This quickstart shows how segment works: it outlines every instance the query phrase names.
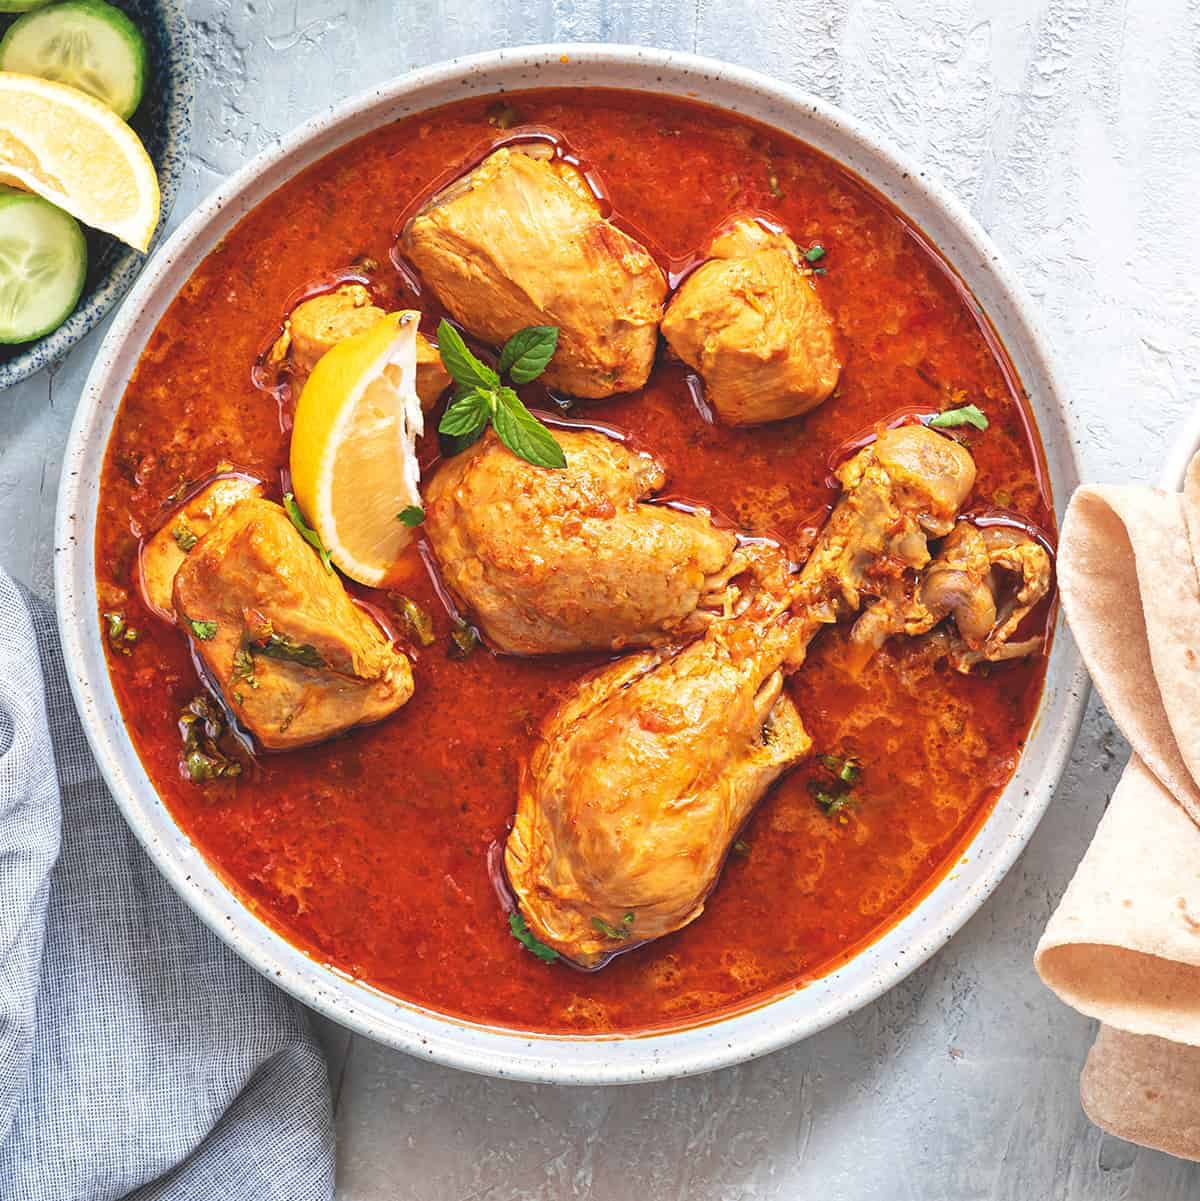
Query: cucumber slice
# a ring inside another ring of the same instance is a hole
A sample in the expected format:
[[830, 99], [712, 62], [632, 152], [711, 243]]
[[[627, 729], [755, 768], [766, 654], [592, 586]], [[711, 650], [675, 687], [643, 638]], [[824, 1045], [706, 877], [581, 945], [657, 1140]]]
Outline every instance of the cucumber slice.
[[[73, 86], [93, 95], [126, 121], [137, 108], [143, 94], [147, 72], [147, 49], [142, 35], [124, 12], [103, 0], [68, 0], [26, 15], [14, 22], [0, 42], [0, 70], [31, 75]], [[15, 0], [0, 0], [1, 5]]]
[[57, 328], [74, 310], [84, 285], [87, 265], [87, 247], [80, 225], [73, 217], [40, 197], [16, 189], [0, 186], [0, 343], [17, 343], [35, 340]]

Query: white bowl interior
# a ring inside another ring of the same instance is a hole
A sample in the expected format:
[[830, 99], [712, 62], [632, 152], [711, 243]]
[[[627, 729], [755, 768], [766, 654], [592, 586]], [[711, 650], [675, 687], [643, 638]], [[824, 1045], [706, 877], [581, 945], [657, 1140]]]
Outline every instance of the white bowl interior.
[[157, 866], [202, 919], [253, 965], [307, 1004], [371, 1038], [459, 1068], [504, 1077], [577, 1084], [613, 1083], [688, 1075], [752, 1058], [812, 1034], [878, 997], [936, 951], [974, 913], [1011, 866], [1048, 804], [1075, 735], [1086, 695], [1086, 676], [1060, 617], [1044, 693], [1020, 767], [960, 862], [917, 907], [856, 957], [826, 977], [759, 1007], [704, 1026], [631, 1038], [576, 1038], [525, 1034], [464, 1023], [389, 997], [309, 958], [245, 909], [177, 826], [159, 799], [125, 731], [108, 676], [99, 631], [94, 570], [94, 528], [102, 463], [115, 412], [142, 348], [183, 282], [235, 223], [290, 176], [355, 136], [420, 110], [481, 93], [545, 86], [630, 88], [689, 97], [745, 114], [797, 136], [848, 166], [891, 200], [921, 227], [958, 271], [989, 315], [1021, 376], [1041, 431], [1058, 508], [1078, 483], [1070, 429], [1023, 292], [976, 224], [935, 184], [845, 117], [813, 98], [743, 70], [686, 55], [614, 46], [550, 46], [491, 53], [416, 72], [316, 119], [247, 166], [195, 212], [155, 257], [124, 304], [98, 355], [71, 431], [61, 482], [56, 535], [56, 586], [61, 634], [76, 701], [95, 754], [117, 801]]

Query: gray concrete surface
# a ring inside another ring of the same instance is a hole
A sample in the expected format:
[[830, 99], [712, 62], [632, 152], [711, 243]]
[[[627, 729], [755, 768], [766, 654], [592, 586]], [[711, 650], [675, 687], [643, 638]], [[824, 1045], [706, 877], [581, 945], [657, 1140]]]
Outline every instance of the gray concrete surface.
[[[943, 177], [970, 206], [1020, 272], [1039, 304], [1064, 382], [1082, 413], [1084, 475], [1099, 480], [1152, 480], [1181, 417], [1194, 401], [1200, 362], [1200, 220], [1194, 192], [1200, 173], [1200, 8], [1183, 0], [899, 0], [449, 0], [194, 0], [189, 4], [202, 71], [193, 156], [175, 220], [245, 158], [321, 107], [415, 66], [484, 48], [558, 39], [628, 41], [694, 50], [750, 65], [808, 88], [866, 120]], [[1080, 1113], [1076, 1081], [1092, 1028], [1040, 987], [1030, 953], [1112, 791], [1128, 749], [1095, 702], [1051, 811], [1022, 860], [985, 908], [942, 953], [881, 1001], [821, 1036], [756, 1063], [676, 1084], [568, 1091], [487, 1081], [416, 1062], [326, 1027], [339, 1097], [339, 1193], [343, 1201], [565, 1201], [795, 1201], [812, 1196], [831, 1201], [1196, 1201], [1200, 1169], [1101, 1135]], [[53, 502], [65, 433], [101, 330], [54, 370], [0, 396], [0, 561], [44, 595], [50, 594]]]

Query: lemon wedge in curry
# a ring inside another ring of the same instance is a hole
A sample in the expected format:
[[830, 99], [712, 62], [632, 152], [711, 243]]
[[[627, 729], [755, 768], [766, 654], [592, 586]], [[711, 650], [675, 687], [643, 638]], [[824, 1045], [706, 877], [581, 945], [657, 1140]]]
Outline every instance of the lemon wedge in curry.
[[156, 169], [136, 133], [103, 103], [78, 89], [59, 83], [11, 72], [0, 72], [0, 183], [11, 184], [42, 196], [86, 225], [108, 233], [145, 252], [159, 220], [160, 195]]
[[364, 332], [341, 341], [320, 358], [306, 382], [296, 407], [289, 462], [295, 496], [307, 520], [314, 526], [335, 565], [358, 583], [379, 587], [396, 576], [398, 562], [414, 533], [398, 515], [421, 504], [415, 444], [425, 427], [416, 387], [418, 312], [407, 311], [388, 314]]

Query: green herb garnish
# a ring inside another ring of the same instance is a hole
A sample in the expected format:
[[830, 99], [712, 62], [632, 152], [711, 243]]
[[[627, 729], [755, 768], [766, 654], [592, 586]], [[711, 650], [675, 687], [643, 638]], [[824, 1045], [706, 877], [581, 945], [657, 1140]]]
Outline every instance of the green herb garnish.
[[513, 383], [520, 385], [530, 382], [542, 374], [556, 350], [559, 333], [558, 328], [553, 326], [529, 326], [519, 331], [508, 340], [501, 353], [498, 368], [501, 375], [507, 374]]
[[815, 264], [825, 257], [827, 251], [821, 244], [816, 243], [804, 252], [804, 257], [809, 264]]
[[970, 404], [962, 407], [944, 411], [927, 419], [926, 424], [931, 427], [940, 429], [961, 427], [968, 425], [982, 431], [987, 430], [989, 423], [987, 417], [976, 405]]
[[106, 624], [107, 639], [112, 649], [121, 654], [128, 656], [131, 652], [132, 646], [140, 640], [141, 631], [128, 625], [124, 613], [117, 611], [111, 611], [101, 614]]
[[816, 802], [827, 816], [834, 816], [854, 807], [855, 801], [851, 794], [847, 792], [832, 792], [824, 788], [816, 781], [811, 781], [809, 785], [810, 790]]
[[531, 932], [522, 914], [514, 910], [509, 916], [508, 922], [511, 933], [523, 946], [540, 960], [547, 963], [555, 962], [560, 956], [558, 952], [535, 938]]
[[834, 780], [828, 783], [819, 779], [810, 780], [808, 786], [816, 802], [827, 816], [836, 817], [844, 823], [847, 819], [847, 812], [857, 807], [858, 799], [852, 791], [862, 775], [862, 762], [856, 756], [827, 753], [818, 756], [818, 763]]
[[393, 609], [402, 620], [410, 637], [422, 646], [429, 646], [434, 642], [435, 637], [433, 620], [429, 613], [409, 597], [399, 593], [392, 593], [390, 597]]
[[171, 532], [172, 537], [183, 553], [189, 553], [200, 540], [184, 517], [173, 525]]
[[498, 100], [488, 107], [486, 115], [488, 123], [494, 127], [503, 130], [507, 130], [523, 122], [524, 119], [519, 111], [513, 105], [503, 100]]
[[272, 632], [265, 642], [261, 643], [250, 642], [248, 649], [252, 655], [259, 655], [283, 661], [293, 662], [310, 668], [320, 668], [326, 665], [322, 655], [310, 644], [299, 644], [288, 636]]
[[231, 683], [245, 682], [253, 689], [258, 689], [258, 682], [255, 676], [255, 666], [254, 659], [247, 647], [241, 647], [234, 653], [231, 678]]
[[467, 658], [476, 648], [479, 643], [479, 636], [474, 627], [464, 623], [458, 623], [451, 634], [451, 642], [448, 648], [448, 654], [450, 658], [460, 660]]
[[629, 938], [635, 918], [633, 912], [628, 912], [622, 917], [620, 926], [614, 926], [599, 916], [594, 916], [591, 920], [592, 926], [605, 937], [615, 940], [623, 941]]
[[317, 532], [307, 524], [296, 501], [293, 493], [289, 492], [283, 496], [283, 505], [292, 523], [307, 543], [316, 550], [327, 571], [331, 574], [333, 570], [329, 554]]
[[165, 498], [165, 504], [173, 504], [181, 500], [194, 483], [181, 473], [178, 477], [178, 481], [176, 486]]
[[187, 621], [193, 635], [199, 640], [208, 641], [215, 637], [218, 629], [218, 623], [214, 621], [193, 620], [189, 618]]
[[401, 510], [397, 515], [397, 520], [406, 526], [412, 528], [420, 525], [424, 522], [425, 516], [423, 508], [415, 505], [410, 505]]
[[558, 328], [550, 326], [527, 327], [514, 334], [502, 349], [499, 372], [476, 358], [469, 350], [457, 330], [443, 319], [438, 326], [439, 354], [458, 387], [439, 425], [439, 433], [456, 438], [474, 440], [490, 420], [501, 442], [515, 454], [538, 467], [565, 468], [565, 455], [550, 430], [527, 409], [513, 388], [500, 383], [500, 377], [505, 371], [515, 384], [526, 384], [542, 374], [557, 346]]
[[225, 753], [218, 744], [227, 731], [227, 723], [218, 706], [206, 697], [197, 695], [180, 711], [179, 728], [183, 746], [182, 764], [193, 783], [201, 783], [219, 779], [239, 776], [242, 771], [242, 763]]
[[843, 757], [832, 754], [824, 754], [818, 757], [821, 765], [843, 783], [854, 785], [861, 773], [861, 762], [854, 756]]

